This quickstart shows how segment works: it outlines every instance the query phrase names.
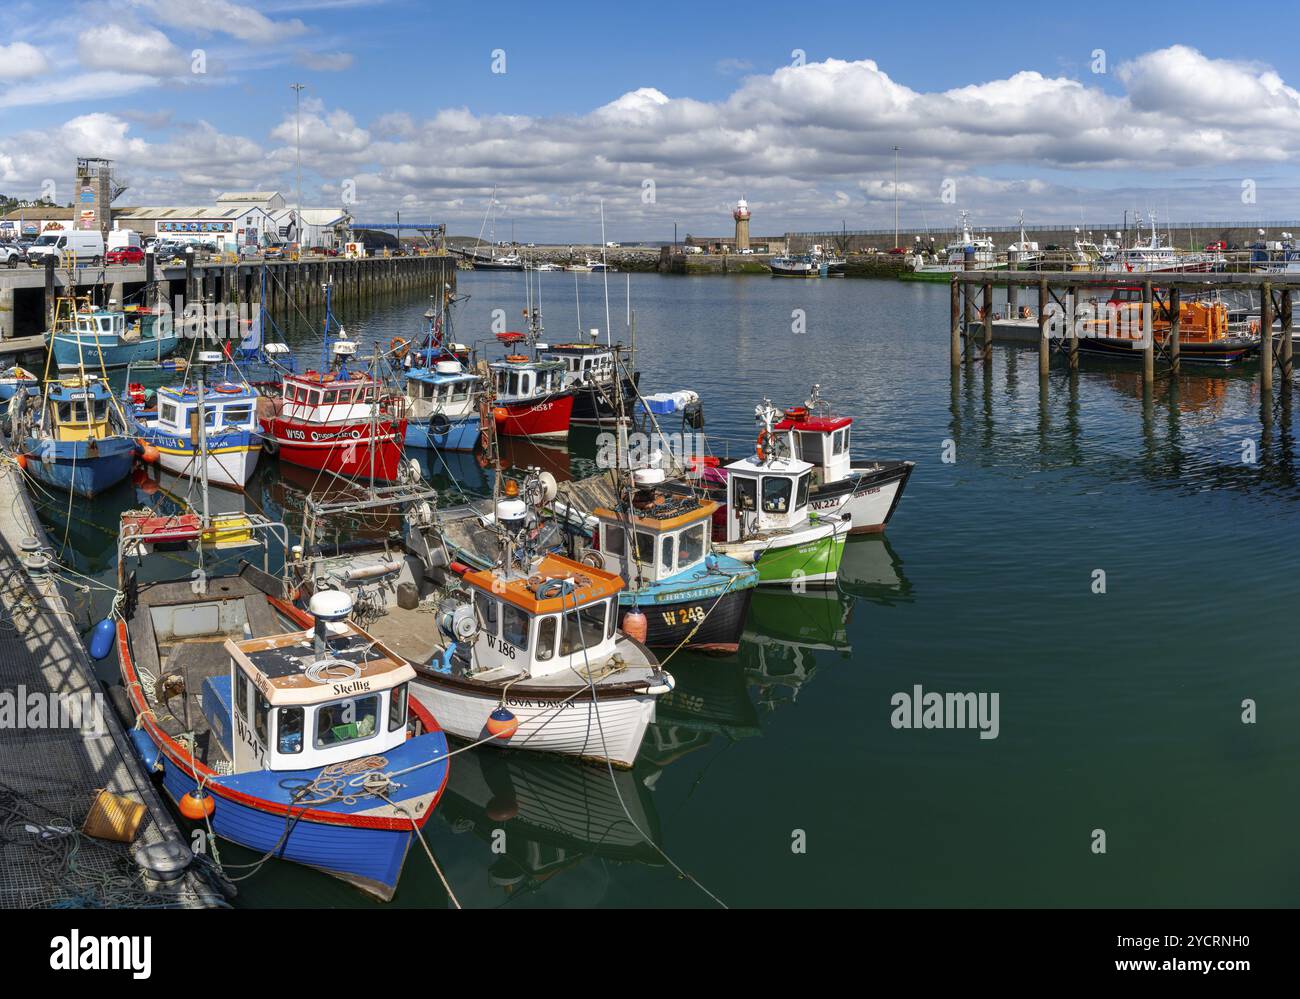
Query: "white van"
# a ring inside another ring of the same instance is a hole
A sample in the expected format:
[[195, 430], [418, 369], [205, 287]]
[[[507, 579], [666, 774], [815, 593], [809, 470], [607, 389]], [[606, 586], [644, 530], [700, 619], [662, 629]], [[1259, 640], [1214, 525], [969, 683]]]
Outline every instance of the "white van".
[[136, 231], [128, 228], [111, 230], [108, 234], [107, 249], [111, 250], [117, 248], [133, 247], [143, 249], [143, 245], [140, 234]]
[[98, 231], [74, 231], [46, 232], [39, 236], [28, 250], [28, 259], [31, 263], [44, 265], [47, 257], [53, 257], [58, 267], [70, 262], [74, 255], [77, 263], [95, 265], [102, 262], [105, 250], [102, 234]]

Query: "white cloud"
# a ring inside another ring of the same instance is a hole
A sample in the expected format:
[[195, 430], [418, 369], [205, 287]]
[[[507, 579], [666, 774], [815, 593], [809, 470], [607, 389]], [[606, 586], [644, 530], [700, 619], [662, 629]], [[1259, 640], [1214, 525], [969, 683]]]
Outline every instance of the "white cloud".
[[21, 79], [39, 75], [46, 72], [49, 67], [46, 57], [40, 50], [28, 43], [19, 41], [7, 45], [0, 45], [0, 79]]
[[301, 20], [295, 19], [276, 21], [249, 6], [225, 0], [137, 0], [161, 22], [170, 26], [198, 32], [227, 34], [244, 41], [265, 44], [300, 36], [308, 30]]
[[172, 76], [187, 73], [190, 67], [189, 58], [183, 53], [160, 31], [135, 25], [106, 24], [88, 29], [80, 34], [77, 41], [78, 58], [85, 69], [141, 73], [160, 76]]
[[354, 56], [347, 52], [323, 52], [308, 50], [299, 50], [295, 56], [295, 61], [303, 67], [319, 71], [330, 72], [343, 71], [351, 68], [354, 62]]

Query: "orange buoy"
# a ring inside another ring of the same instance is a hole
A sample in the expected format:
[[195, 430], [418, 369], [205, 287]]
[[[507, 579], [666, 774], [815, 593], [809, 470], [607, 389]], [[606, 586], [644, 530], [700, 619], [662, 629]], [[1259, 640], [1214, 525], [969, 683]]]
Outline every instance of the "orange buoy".
[[185, 818], [195, 821], [200, 821], [210, 816], [215, 808], [215, 802], [211, 795], [194, 790], [184, 794], [179, 803], [179, 810]]
[[648, 621], [645, 614], [637, 609], [627, 612], [622, 621], [622, 630], [626, 636], [644, 644], [647, 638], [648, 628]]
[[19, 453], [15, 459], [16, 463], [20, 470], [26, 470], [27, 466], [27, 455]]
[[503, 741], [508, 740], [515, 732], [519, 726], [519, 722], [516, 716], [501, 704], [489, 716], [485, 727], [488, 734]]
[[159, 449], [155, 446], [151, 444], [146, 444], [143, 450], [142, 460], [147, 464], [155, 464], [159, 461], [160, 455]]
[[493, 410], [493, 415], [495, 422], [500, 423], [504, 422], [508, 416], [508, 410], [504, 407], [495, 407]]

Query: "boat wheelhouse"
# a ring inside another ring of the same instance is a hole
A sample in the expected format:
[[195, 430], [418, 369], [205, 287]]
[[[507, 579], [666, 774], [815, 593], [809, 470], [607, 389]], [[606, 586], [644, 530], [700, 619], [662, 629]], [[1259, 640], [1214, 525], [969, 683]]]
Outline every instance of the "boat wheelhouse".
[[568, 435], [574, 403], [574, 392], [567, 387], [567, 367], [560, 360], [534, 360], [523, 354], [509, 354], [504, 359], [490, 364], [495, 396], [494, 403], [498, 434], [502, 436], [559, 438]]
[[624, 608], [642, 610], [647, 616], [646, 644], [651, 647], [687, 647], [703, 651], [732, 653], [737, 650], [758, 575], [753, 568], [729, 556], [713, 553], [712, 520], [720, 504], [700, 496], [667, 493], [658, 488], [664, 481], [662, 470], [641, 468], [631, 474], [637, 487], [628, 503], [593, 508], [593, 539], [603, 568], [623, 578], [628, 584], [618, 598]]
[[[455, 639], [425, 665], [418, 664], [415, 694], [437, 715], [447, 732], [472, 741], [500, 732], [490, 744], [564, 754], [625, 767], [632, 766], [647, 727], [654, 719], [656, 698], [672, 689], [674, 682], [647, 647], [619, 631], [619, 594], [625, 586], [617, 574], [547, 553], [505, 569], [467, 570], [461, 578], [470, 600], [444, 606], [440, 616], [444, 633]], [[501, 501], [497, 514], [506, 524], [523, 515], [523, 501]]]
[[409, 447], [432, 448], [460, 451], [473, 451], [477, 443], [481, 429], [480, 404], [483, 393], [482, 379], [479, 375], [467, 370], [459, 360], [443, 358], [428, 366], [413, 367], [408, 371], [405, 386], [405, 411], [407, 418], [405, 444]]
[[152, 411], [139, 405], [127, 404], [131, 428], [149, 457], [149, 447], [156, 449], [158, 464], [170, 473], [241, 491], [255, 470], [262, 447], [262, 437], [257, 418], [258, 394], [248, 383], [222, 380], [209, 385], [198, 383], [161, 387], [156, 392]]
[[717, 546], [724, 553], [753, 564], [758, 570], [761, 584], [834, 585], [852, 520], [847, 514], [815, 515], [809, 509], [813, 464], [796, 459], [764, 453], [726, 465], [728, 500], [725, 516], [725, 540]]
[[536, 348], [539, 359], [559, 361], [565, 366], [565, 384], [575, 392], [571, 423], [596, 424], [615, 421], [621, 408], [617, 392], [621, 391], [623, 411], [632, 411], [636, 401], [638, 373], [619, 376], [615, 348], [594, 343], [600, 331], [592, 329], [592, 343], [573, 342], [547, 345], [539, 343]]
[[788, 456], [812, 464], [809, 506], [815, 513], [831, 515], [846, 513], [852, 518], [851, 534], [881, 533], [896, 509], [914, 467], [914, 462], [853, 460], [850, 454], [852, 417], [833, 415], [828, 402], [820, 397], [820, 385], [813, 385], [810, 397], [803, 406], [789, 408], [772, 423], [772, 433], [778, 436]]
[[[1182, 359], [1189, 362], [1227, 365], [1243, 361], [1259, 350], [1261, 340], [1257, 320], [1253, 328], [1236, 326], [1231, 322], [1228, 308], [1222, 301], [1211, 298], [1187, 298], [1179, 302], [1179, 348]], [[1079, 319], [1078, 324], [1078, 349], [1087, 353], [1129, 359], [1140, 358], [1147, 340], [1141, 288], [1130, 286], [1115, 289], [1096, 317]], [[1150, 336], [1158, 348], [1165, 349], [1172, 335], [1172, 312], [1167, 302], [1153, 302], [1150, 307]]]
[[29, 397], [21, 393], [15, 396], [14, 439], [22, 441], [26, 473], [46, 485], [90, 498], [122, 482], [130, 473], [135, 458], [136, 442], [125, 433], [125, 421], [107, 385], [94, 376], [74, 376], [47, 383], [43, 399], [35, 411], [27, 405]]
[[350, 372], [344, 367], [337, 373], [309, 371], [299, 375], [283, 375], [281, 397], [261, 400], [260, 422], [266, 447], [286, 462], [347, 477], [383, 481], [397, 481], [402, 465], [402, 443], [407, 428], [399, 400], [384, 396], [381, 384], [370, 375]]
[[160, 317], [148, 309], [132, 307], [128, 311], [95, 307], [86, 300], [63, 298], [57, 302], [54, 326], [49, 335], [51, 352], [59, 369], [80, 369], [98, 371], [122, 367], [136, 361], [166, 357], [174, 352], [180, 340], [174, 326], [170, 328], [159, 322]]

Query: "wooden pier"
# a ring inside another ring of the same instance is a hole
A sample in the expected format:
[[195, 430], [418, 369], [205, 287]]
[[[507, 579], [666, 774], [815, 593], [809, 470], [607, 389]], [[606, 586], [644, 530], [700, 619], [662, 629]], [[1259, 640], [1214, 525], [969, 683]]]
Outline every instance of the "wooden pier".
[[344, 308], [383, 296], [423, 291], [430, 294], [446, 283], [455, 285], [455, 257], [430, 254], [419, 256], [349, 258], [306, 255], [297, 260], [244, 261], [188, 255], [183, 262], [156, 263], [148, 254], [143, 265], [76, 267], [71, 276], [66, 268], [21, 266], [13, 269], [0, 269], [0, 353], [15, 353], [6, 342], [44, 332], [51, 324], [55, 299], [73, 292], [122, 303], [153, 285], [168, 304], [198, 302], [257, 307], [265, 285], [266, 308], [274, 321], [283, 322], [296, 312], [324, 305], [324, 286], [330, 284], [333, 307]]
[[[1271, 391], [1276, 373], [1287, 385], [1293, 381], [1293, 294], [1300, 289], [1300, 274], [1267, 274], [1159, 272], [1130, 273], [1066, 271], [1041, 272], [1004, 270], [983, 271], [973, 270], [954, 273], [951, 280], [950, 323], [950, 364], [955, 371], [978, 360], [987, 365], [992, 363], [993, 326], [996, 307], [994, 288], [1005, 289], [1005, 314], [1015, 316], [1022, 305], [1019, 293], [1026, 292], [1026, 299], [1035, 294], [1040, 378], [1049, 376], [1052, 352], [1063, 353], [1071, 370], [1078, 370], [1080, 337], [1073, 307], [1080, 303], [1080, 292], [1102, 292], [1120, 286], [1141, 289], [1144, 334], [1140, 360], [1143, 383], [1150, 387], [1156, 376], [1158, 359], [1171, 374], [1179, 374], [1182, 360], [1180, 342], [1180, 303], [1183, 297], [1201, 296], [1214, 292], [1245, 292], [1258, 307], [1260, 388]], [[1170, 318], [1169, 336], [1164, 344], [1151, 335], [1151, 306], [1167, 307]], [[1060, 309], [1065, 336], [1049, 336], [1050, 306]]]
[[[168, 907], [203, 908], [225, 905], [224, 896], [199, 874], [198, 860], [178, 879], [165, 882], [148, 879], [134, 859], [133, 849], [172, 840], [189, 847], [145, 772], [91, 667], [69, 608], [52, 574], [29, 568], [45, 537], [28, 497], [21, 471], [11, 462], [0, 463], [0, 625], [0, 694], [12, 699], [19, 713], [36, 698], [48, 706], [58, 698], [100, 698], [99, 724], [30, 727], [11, 716], [0, 727], [0, 908]], [[99, 788], [145, 806], [144, 819], [131, 846], [90, 836], [81, 831]]]

